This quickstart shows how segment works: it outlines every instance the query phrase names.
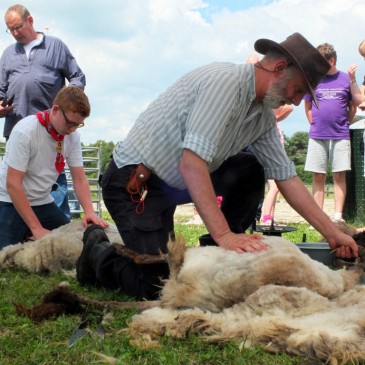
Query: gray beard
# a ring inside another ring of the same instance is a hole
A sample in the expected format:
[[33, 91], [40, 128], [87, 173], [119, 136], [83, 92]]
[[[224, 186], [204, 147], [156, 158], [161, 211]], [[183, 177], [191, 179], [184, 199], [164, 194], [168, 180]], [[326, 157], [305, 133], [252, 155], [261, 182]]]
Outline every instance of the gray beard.
[[282, 106], [283, 100], [283, 98], [278, 96], [269, 95], [265, 95], [265, 96], [263, 99], [263, 104], [273, 109], [276, 109]]
[[263, 99], [263, 104], [273, 109], [276, 109], [280, 107], [284, 104], [292, 104], [291, 100], [288, 99], [284, 97], [285, 93], [286, 82], [288, 78], [285, 78], [285, 79], [275, 84], [270, 85], [268, 89], [266, 94]]

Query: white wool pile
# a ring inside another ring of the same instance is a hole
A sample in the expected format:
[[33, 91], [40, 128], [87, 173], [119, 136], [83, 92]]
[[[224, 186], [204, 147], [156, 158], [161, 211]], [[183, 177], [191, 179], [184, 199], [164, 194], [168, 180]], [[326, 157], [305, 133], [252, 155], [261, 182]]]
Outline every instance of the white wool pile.
[[360, 263], [355, 270], [333, 270], [319, 262], [315, 261], [298, 249], [296, 245], [279, 237], [266, 237], [265, 242], [272, 248], [255, 254], [240, 254], [217, 247], [182, 248], [182, 242], [169, 243], [169, 262], [171, 273], [162, 290], [160, 307], [147, 310], [133, 317], [129, 327], [133, 343], [138, 343], [139, 339], [145, 342], [149, 337], [153, 342], [159, 336], [165, 335], [177, 338], [184, 338], [190, 333], [197, 333], [212, 341], [223, 341], [234, 338], [260, 345], [270, 351], [301, 355], [323, 360], [333, 365], [350, 361], [354, 363], [365, 359], [365, 287], [359, 284], [364, 268]]

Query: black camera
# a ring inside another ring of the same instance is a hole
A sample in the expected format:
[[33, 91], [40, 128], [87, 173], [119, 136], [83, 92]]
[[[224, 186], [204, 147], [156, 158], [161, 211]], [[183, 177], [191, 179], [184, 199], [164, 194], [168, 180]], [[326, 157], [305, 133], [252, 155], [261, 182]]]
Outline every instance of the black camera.
[[13, 104], [14, 98], [14, 94], [12, 97], [8, 99], [9, 98], [5, 97], [4, 98], [1, 103], [1, 106], [4, 107], [9, 107]]

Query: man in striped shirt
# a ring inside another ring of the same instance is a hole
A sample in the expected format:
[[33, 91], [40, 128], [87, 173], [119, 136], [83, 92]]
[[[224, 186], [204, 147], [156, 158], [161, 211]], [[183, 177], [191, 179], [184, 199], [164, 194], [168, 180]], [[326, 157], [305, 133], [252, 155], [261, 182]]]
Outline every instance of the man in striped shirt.
[[[330, 245], [341, 257], [357, 256], [357, 246], [350, 237], [337, 230], [329, 218], [320, 209], [296, 174], [294, 165], [288, 158], [281, 144], [273, 109], [285, 104], [299, 105], [306, 92], [311, 92], [329, 69], [329, 64], [315, 48], [299, 33], [295, 33], [280, 44], [266, 39], [260, 39], [255, 44], [256, 51], [265, 55], [262, 61], [252, 64], [215, 63], [193, 70], [178, 80], [155, 100], [138, 118], [127, 137], [117, 145], [113, 153], [113, 158], [101, 181], [104, 201], [127, 247], [140, 253], [157, 254], [161, 251], [166, 253], [166, 245], [174, 230], [173, 215], [177, 205], [190, 202], [194, 203], [214, 242], [223, 248], [242, 253], [249, 252], [254, 253], [268, 248], [261, 240], [259, 235], [249, 235], [244, 233], [255, 217], [258, 202], [263, 193], [265, 177], [275, 180], [282, 194], [295, 209], [326, 237]], [[168, 270], [166, 265], [136, 265], [127, 259], [117, 255], [101, 229], [95, 227], [84, 234], [84, 248], [77, 266], [78, 279], [82, 283], [99, 283], [110, 288], [120, 288], [130, 295], [140, 298], [157, 298], [161, 278], [167, 278]], [[253, 146], [256, 155], [240, 152], [249, 145]], [[216, 202], [216, 195], [224, 196], [220, 210]]]

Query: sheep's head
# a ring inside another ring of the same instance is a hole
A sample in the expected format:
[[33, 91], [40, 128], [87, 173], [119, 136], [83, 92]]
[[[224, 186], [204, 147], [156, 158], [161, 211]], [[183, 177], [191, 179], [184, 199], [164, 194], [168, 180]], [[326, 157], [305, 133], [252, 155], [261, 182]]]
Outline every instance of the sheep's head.
[[363, 231], [353, 234], [352, 236], [356, 243], [361, 247], [365, 247], [365, 232]]
[[359, 258], [346, 260], [347, 259], [337, 259], [334, 263], [335, 266], [340, 267], [345, 267], [348, 269], [354, 269], [365, 272], [365, 231], [361, 231], [356, 233], [352, 235], [353, 238], [357, 244], [359, 249], [358, 256], [358, 257]]
[[358, 254], [358, 258], [354, 261], [358, 264], [362, 264], [364, 267], [364, 272], [365, 270], [365, 232], [359, 232], [355, 234], [354, 233], [353, 237], [358, 246], [359, 251]]

